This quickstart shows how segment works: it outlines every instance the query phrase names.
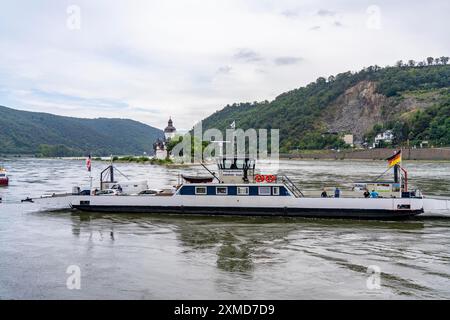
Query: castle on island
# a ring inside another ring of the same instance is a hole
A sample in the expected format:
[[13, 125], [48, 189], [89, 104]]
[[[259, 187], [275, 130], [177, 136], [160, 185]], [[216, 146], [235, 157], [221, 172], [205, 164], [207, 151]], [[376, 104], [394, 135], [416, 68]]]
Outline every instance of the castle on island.
[[157, 159], [162, 159], [160, 160], [166, 159], [169, 155], [167, 149], [167, 144], [176, 134], [176, 129], [173, 125], [173, 122], [171, 118], [169, 118], [167, 127], [164, 130], [164, 139], [158, 138], [153, 145], [154, 152], [156, 160]]

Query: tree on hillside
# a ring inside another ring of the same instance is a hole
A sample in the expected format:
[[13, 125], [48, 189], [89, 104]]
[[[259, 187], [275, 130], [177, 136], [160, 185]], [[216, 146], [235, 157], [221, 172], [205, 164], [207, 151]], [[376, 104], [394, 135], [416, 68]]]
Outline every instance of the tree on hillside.
[[326, 83], [326, 79], [323, 77], [319, 77], [318, 79], [317, 77], [316, 83], [320, 85], [320, 84], [324, 84]]
[[427, 60], [426, 58], [428, 65], [432, 65], [434, 60], [434, 58], [432, 57], [427, 57]]
[[441, 56], [443, 57], [440, 57], [440, 60], [443, 65], [446, 65], [448, 62], [450, 58], [445, 56]]
[[404, 61], [400, 60], [396, 62], [396, 67], [402, 67], [403, 66], [403, 62]]
[[396, 145], [400, 145], [400, 144], [408, 139], [409, 129], [408, 123], [404, 121], [396, 121], [392, 127], [393, 132], [394, 136], [394, 141], [392, 142]]
[[410, 67], [414, 67], [416, 63], [414, 60], [410, 60], [409, 59], [408, 64]]

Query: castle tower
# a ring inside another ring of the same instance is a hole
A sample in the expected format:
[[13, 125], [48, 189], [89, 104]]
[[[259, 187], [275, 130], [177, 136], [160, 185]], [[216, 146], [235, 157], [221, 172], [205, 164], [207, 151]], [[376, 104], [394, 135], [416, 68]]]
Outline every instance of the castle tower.
[[171, 118], [169, 118], [167, 127], [164, 130], [164, 139], [157, 139], [153, 145], [154, 152], [155, 154], [155, 158], [160, 159], [165, 159], [168, 157], [168, 153], [166, 145], [176, 134], [176, 129], [173, 125], [173, 122]]
[[173, 122], [171, 118], [169, 118], [168, 122], [168, 126], [165, 128], [164, 133], [166, 141], [168, 141], [175, 136], [176, 132], [176, 128], [173, 126]]

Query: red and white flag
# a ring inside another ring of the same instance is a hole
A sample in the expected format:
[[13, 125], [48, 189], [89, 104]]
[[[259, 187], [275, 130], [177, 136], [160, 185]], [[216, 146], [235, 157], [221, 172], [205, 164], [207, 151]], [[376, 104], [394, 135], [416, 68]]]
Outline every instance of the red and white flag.
[[91, 172], [91, 156], [90, 154], [86, 160], [86, 166], [88, 171]]

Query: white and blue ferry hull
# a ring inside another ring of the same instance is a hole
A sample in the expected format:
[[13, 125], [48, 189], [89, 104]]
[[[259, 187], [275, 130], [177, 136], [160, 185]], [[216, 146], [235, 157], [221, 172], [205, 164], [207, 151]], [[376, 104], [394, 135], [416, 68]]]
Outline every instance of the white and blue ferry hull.
[[379, 198], [375, 199], [355, 198], [321, 198], [266, 196], [249, 197], [243, 196], [212, 196], [178, 195], [168, 196], [75, 196], [71, 198], [71, 207], [82, 211], [116, 213], [155, 213], [201, 215], [229, 215], [252, 216], [287, 216], [310, 217], [343, 218], [368, 219], [400, 219], [414, 216], [423, 213], [423, 199], [417, 198]]

